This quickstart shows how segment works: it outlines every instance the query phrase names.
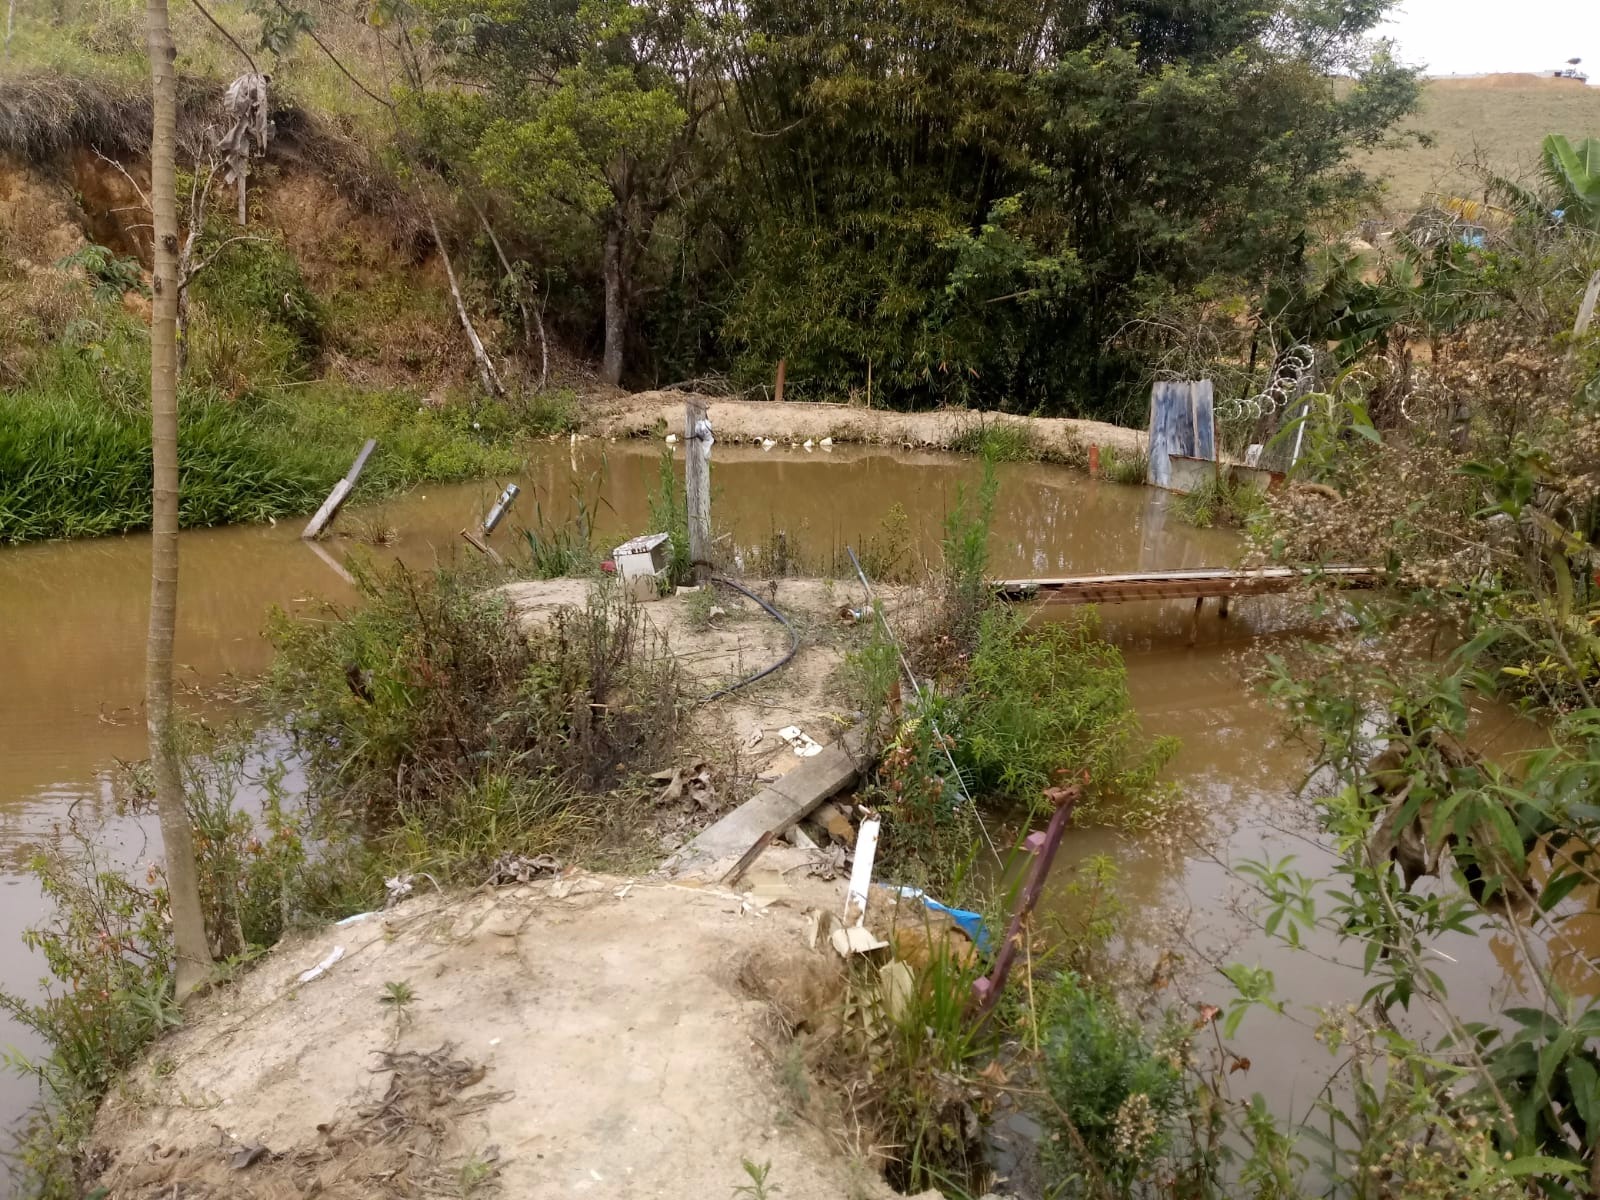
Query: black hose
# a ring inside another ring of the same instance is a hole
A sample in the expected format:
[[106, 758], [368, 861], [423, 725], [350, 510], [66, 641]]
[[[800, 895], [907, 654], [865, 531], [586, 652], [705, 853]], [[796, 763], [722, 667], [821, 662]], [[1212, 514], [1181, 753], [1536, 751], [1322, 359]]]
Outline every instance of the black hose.
[[717, 576], [711, 578], [712, 582], [742, 594], [755, 602], [788, 630], [791, 642], [789, 650], [781, 658], [765, 668], [697, 700], [696, 703], [704, 704], [729, 694], [774, 673], [792, 660], [800, 645], [800, 636], [788, 619], [771, 604], [743, 585], [727, 578]]

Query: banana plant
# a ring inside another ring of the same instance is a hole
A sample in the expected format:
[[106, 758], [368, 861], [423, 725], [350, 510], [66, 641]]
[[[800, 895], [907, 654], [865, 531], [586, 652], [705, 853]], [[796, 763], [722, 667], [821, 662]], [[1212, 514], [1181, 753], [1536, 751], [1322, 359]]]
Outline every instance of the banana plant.
[[1574, 146], [1564, 135], [1549, 134], [1543, 142], [1544, 169], [1552, 185], [1562, 196], [1565, 221], [1600, 231], [1600, 139], [1588, 138]]

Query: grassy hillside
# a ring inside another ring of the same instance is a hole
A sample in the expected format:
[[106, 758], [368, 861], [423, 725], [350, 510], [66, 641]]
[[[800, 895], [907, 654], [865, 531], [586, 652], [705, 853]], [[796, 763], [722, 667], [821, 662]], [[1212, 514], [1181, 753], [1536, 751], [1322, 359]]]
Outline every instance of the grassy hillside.
[[1368, 159], [1370, 167], [1389, 180], [1387, 207], [1398, 212], [1415, 208], [1424, 194], [1431, 191], [1473, 194], [1473, 175], [1462, 167], [1478, 158], [1500, 173], [1518, 175], [1535, 169], [1539, 144], [1548, 132], [1561, 132], [1571, 137], [1600, 136], [1600, 89], [1550, 77], [1521, 74], [1500, 74], [1475, 77], [1434, 79], [1427, 82], [1420, 111], [1409, 123], [1409, 128], [1432, 135], [1435, 145], [1380, 153]]

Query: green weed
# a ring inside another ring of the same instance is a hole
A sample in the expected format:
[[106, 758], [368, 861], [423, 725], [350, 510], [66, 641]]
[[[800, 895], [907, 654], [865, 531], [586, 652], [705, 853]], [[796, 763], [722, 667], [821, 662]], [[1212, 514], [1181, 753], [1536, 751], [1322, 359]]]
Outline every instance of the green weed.
[[[598, 584], [585, 608], [559, 611], [548, 625], [527, 634], [501, 595], [484, 594], [473, 580], [448, 572], [416, 577], [398, 565], [380, 574], [357, 570], [364, 603], [348, 613], [331, 609], [316, 623], [275, 614], [269, 632], [279, 652], [267, 682], [267, 694], [306, 752], [313, 801], [327, 818], [355, 819], [374, 832], [393, 831], [400, 844], [442, 854], [450, 847], [485, 850], [502, 840], [495, 831], [504, 820], [524, 828], [531, 813], [551, 810], [570, 789], [604, 789], [629, 760], [656, 761], [670, 746], [676, 725], [676, 683], [670, 659], [657, 651], [637, 611], [614, 586]], [[451, 849], [452, 858], [469, 863], [476, 855]]]
[[741, 1166], [750, 1182], [745, 1184], [737, 1185], [733, 1188], [733, 1195], [748, 1200], [768, 1200], [783, 1189], [770, 1182], [771, 1162], [758, 1164], [748, 1157], [741, 1157]]
[[995, 462], [1037, 461], [1042, 457], [1042, 452], [1030, 428], [1023, 423], [997, 420], [985, 421], [979, 419], [959, 430], [951, 440], [950, 447], [954, 451], [978, 455]]
[[1207, 528], [1217, 525], [1245, 528], [1266, 515], [1267, 505], [1264, 491], [1251, 484], [1234, 481], [1225, 469], [1208, 476], [1199, 488], [1176, 499], [1173, 510], [1181, 519], [1196, 527]]
[[1130, 1195], [1139, 1184], [1154, 1184], [1161, 1176], [1174, 1125], [1186, 1103], [1182, 1075], [1172, 1060], [1157, 1054], [1111, 996], [1067, 972], [1050, 986], [1042, 1014], [1041, 1071], [1049, 1104], [1042, 1115], [1056, 1133], [1049, 1143], [1056, 1195]]
[[941, 637], [948, 639], [957, 653], [967, 653], [975, 644], [983, 612], [993, 603], [987, 577], [989, 532], [992, 525], [998, 482], [995, 460], [985, 456], [981, 481], [974, 492], [958, 484], [954, 506], [945, 517], [943, 543], [943, 609], [938, 622]]
[[1094, 619], [1042, 622], [1035, 628], [1010, 609], [994, 608], [983, 615], [976, 652], [972, 656], [950, 725], [959, 732], [953, 753], [975, 793], [1016, 805], [1036, 804], [1045, 788], [1063, 782], [1085, 782], [1085, 796], [1076, 809], [1077, 820], [1140, 827], [1158, 818], [1164, 800], [1156, 776], [1177, 745], [1171, 738], [1145, 744], [1126, 686], [1126, 670], [1118, 649], [1100, 637]]
[[675, 469], [673, 451], [668, 446], [660, 457], [657, 484], [649, 496], [651, 531], [669, 534], [667, 571], [670, 585], [683, 586], [693, 583], [693, 567], [689, 544], [686, 493]]
[[1103, 477], [1112, 482], [1125, 485], [1143, 485], [1148, 477], [1148, 455], [1142, 452], [1132, 453], [1107, 446], [1101, 449], [1101, 470]]

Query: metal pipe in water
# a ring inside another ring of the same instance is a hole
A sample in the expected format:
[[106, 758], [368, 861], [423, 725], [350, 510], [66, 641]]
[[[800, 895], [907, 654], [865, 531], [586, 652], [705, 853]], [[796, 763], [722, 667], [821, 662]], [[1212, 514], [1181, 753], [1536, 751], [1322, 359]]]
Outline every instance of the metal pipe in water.
[[492, 508], [485, 517], [482, 524], [483, 533], [487, 535], [493, 532], [496, 527], [507, 513], [517, 497], [521, 493], [518, 484], [512, 483], [507, 485]]

